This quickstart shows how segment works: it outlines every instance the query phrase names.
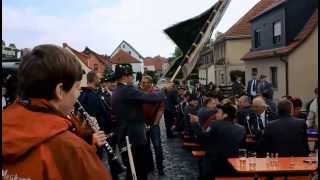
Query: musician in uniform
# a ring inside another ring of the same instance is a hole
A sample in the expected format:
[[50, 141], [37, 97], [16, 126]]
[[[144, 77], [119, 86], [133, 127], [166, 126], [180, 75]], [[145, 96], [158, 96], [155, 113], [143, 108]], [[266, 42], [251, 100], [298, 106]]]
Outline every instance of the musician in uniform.
[[[137, 178], [139, 180], [147, 180], [148, 170], [149, 170], [146, 163], [145, 150], [145, 146], [147, 141], [146, 137], [145, 120], [142, 105], [148, 103], [154, 104], [159, 103], [165, 99], [159, 95], [153, 95], [147, 94], [135, 88], [131, 85], [133, 80], [133, 73], [132, 68], [130, 64], [123, 64], [115, 66], [115, 78], [118, 82], [117, 88], [113, 91], [112, 100], [112, 110], [118, 125], [115, 133], [117, 136], [117, 142], [121, 149], [125, 144], [127, 135], [131, 144], [132, 154], [136, 172]], [[129, 167], [128, 157], [127, 153], [123, 153], [123, 160], [125, 164], [128, 168], [127, 175], [127, 179], [131, 179], [131, 170]]]
[[[98, 75], [95, 71], [92, 71], [87, 74], [86, 79], [87, 77], [87, 87], [83, 87], [79, 97], [78, 99], [81, 104], [84, 108], [84, 109], [88, 114], [96, 119], [102, 131], [106, 134], [110, 132], [110, 125], [111, 119], [108, 119], [108, 115], [107, 108], [103, 101], [103, 96], [100, 95], [97, 90], [98, 87], [100, 82], [100, 79]], [[109, 167], [107, 153], [103, 148], [98, 148], [97, 154], [103, 162], [108, 169]]]
[[73, 128], [68, 116], [74, 109], [74, 104], [79, 94], [82, 71], [81, 66], [72, 54], [62, 48], [52, 45], [41, 45], [36, 47], [24, 57], [19, 67], [18, 72], [19, 95], [20, 99], [3, 111], [3, 141], [2, 147], [3, 169], [8, 177], [16, 176], [20, 178], [39, 179], [59, 179], [82, 180], [111, 179], [110, 175], [97, 156], [94, 148], [72, 132]]

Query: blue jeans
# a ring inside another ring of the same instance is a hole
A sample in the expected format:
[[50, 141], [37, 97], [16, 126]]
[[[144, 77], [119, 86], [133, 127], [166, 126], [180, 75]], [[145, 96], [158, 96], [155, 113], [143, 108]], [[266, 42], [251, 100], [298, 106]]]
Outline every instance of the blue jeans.
[[159, 125], [152, 125], [150, 128], [150, 137], [148, 140], [150, 145], [150, 139], [152, 143], [154, 148], [156, 158], [156, 162], [158, 170], [163, 170], [163, 155], [161, 143], [161, 136], [160, 129]]

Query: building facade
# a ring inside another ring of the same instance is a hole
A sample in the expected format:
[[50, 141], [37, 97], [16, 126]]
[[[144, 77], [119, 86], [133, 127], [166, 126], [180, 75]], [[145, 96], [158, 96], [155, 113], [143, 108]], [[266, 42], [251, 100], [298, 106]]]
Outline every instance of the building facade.
[[313, 89], [319, 86], [317, 77], [318, 71], [318, 16], [317, 3], [315, 0], [305, 1], [292, 0], [288, 1], [280, 0], [270, 5], [267, 9], [251, 19], [252, 48], [241, 58], [244, 60], [246, 68], [246, 78], [251, 79], [253, 72], [266, 75], [268, 80], [273, 84], [274, 90], [274, 97], [276, 101], [284, 95], [288, 95], [301, 98], [303, 102], [307, 102], [314, 97]]
[[111, 58], [117, 54], [119, 50], [121, 50], [125, 52], [131, 56], [135, 59], [139, 61], [141, 63], [135, 63], [133, 64], [135, 71], [143, 73], [144, 71], [144, 57], [132, 46], [127, 42], [123, 40], [117, 47], [113, 52], [110, 57]]

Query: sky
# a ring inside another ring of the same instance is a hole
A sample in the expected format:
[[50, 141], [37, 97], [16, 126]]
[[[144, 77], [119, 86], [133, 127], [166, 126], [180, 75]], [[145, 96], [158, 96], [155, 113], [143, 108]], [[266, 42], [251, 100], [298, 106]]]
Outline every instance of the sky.
[[[18, 49], [27, 48], [31, 48], [40, 44], [54, 44], [62, 46], [63, 41], [76, 50], [82, 51], [86, 46], [100, 54], [105, 54], [110, 55], [117, 46], [124, 40], [131, 44], [137, 51], [145, 57], [161, 55], [168, 58], [174, 51], [175, 45], [162, 30], [174, 24], [198, 15], [213, 5], [218, 0], [45, 0], [2, 0], [2, 37], [6, 44], [14, 43]], [[251, 8], [260, 0], [232, 0], [220, 22], [213, 32], [213, 36], [216, 31], [225, 32], [235, 23]]]

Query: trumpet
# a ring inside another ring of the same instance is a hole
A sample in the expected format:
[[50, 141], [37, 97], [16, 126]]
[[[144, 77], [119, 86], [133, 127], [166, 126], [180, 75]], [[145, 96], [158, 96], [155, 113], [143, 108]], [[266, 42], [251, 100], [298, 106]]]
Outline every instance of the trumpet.
[[[84, 108], [78, 100], [76, 102], [77, 107], [77, 111], [84, 117], [85, 121], [87, 121], [90, 126], [94, 132], [98, 132], [100, 129], [100, 127], [96, 119], [91, 117], [85, 110]], [[128, 168], [127, 167], [123, 165], [119, 158], [119, 155], [116, 155], [112, 148], [110, 144], [106, 141], [105, 145], [103, 146], [106, 150], [111, 159], [114, 164], [117, 170], [124, 171]]]

